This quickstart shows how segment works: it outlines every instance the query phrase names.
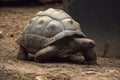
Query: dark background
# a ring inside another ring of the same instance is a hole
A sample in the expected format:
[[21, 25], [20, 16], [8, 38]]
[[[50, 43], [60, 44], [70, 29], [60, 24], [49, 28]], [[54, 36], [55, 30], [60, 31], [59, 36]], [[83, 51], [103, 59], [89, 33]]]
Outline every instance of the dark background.
[[67, 13], [68, 12], [74, 19], [80, 23], [83, 31], [88, 37], [94, 39], [96, 41], [97, 45], [96, 50], [98, 55], [102, 55], [106, 54], [106, 56], [120, 56], [120, 42], [119, 44], [120, 38], [120, 0], [72, 0], [66, 5], [65, 9]]

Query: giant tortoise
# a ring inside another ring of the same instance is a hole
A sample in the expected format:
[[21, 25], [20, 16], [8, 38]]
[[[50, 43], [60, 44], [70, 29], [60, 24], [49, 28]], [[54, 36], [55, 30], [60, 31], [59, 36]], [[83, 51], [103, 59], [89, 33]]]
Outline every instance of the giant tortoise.
[[72, 17], [67, 14], [67, 13], [62, 10], [50, 8], [50, 9], [43, 11], [38, 12], [37, 14], [32, 17], [32, 18], [25, 27], [21, 36], [18, 37], [17, 42], [20, 46], [19, 52], [17, 56], [18, 59], [23, 60], [28, 60], [29, 54], [33, 54], [34, 56], [34, 60], [37, 62], [45, 62], [49, 60], [58, 56], [61, 56], [67, 54], [75, 54], [78, 52], [82, 52], [83, 57], [84, 55], [85, 61], [89, 64], [95, 64], [97, 63], [96, 58], [96, 54], [93, 49], [95, 45], [95, 43], [93, 40], [86, 38], [85, 34], [81, 31], [80, 25], [76, 21], [72, 19]]

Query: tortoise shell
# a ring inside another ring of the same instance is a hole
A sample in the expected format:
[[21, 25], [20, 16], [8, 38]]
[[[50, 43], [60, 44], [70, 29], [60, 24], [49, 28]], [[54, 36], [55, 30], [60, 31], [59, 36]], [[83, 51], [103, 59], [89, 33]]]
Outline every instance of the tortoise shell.
[[[34, 45], [35, 43], [34, 47], [37, 47], [38, 44], [41, 44], [40, 48], [42, 48], [56, 41], [68, 36], [72, 36], [76, 35], [78, 37], [85, 37], [84, 33], [81, 31], [79, 23], [72, 19], [72, 17], [67, 14], [67, 13], [62, 10], [50, 8], [51, 9], [49, 9], [45, 11], [41, 11], [39, 12], [34, 16], [32, 18], [28, 23], [24, 29], [22, 35], [23, 35], [21, 40], [19, 37], [18, 42], [19, 43], [25, 45], [26, 45], [32, 41], [30, 40], [34, 40]], [[27, 43], [23, 42], [22, 41], [24, 40], [28, 40]], [[32, 42], [31, 47], [33, 47], [33, 43]]]

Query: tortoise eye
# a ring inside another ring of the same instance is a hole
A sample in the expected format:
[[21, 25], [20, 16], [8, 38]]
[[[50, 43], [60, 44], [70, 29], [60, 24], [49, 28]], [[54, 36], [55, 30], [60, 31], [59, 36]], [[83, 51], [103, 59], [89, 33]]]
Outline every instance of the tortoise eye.
[[39, 21], [39, 25], [43, 24], [44, 22], [45, 21], [41, 20]]

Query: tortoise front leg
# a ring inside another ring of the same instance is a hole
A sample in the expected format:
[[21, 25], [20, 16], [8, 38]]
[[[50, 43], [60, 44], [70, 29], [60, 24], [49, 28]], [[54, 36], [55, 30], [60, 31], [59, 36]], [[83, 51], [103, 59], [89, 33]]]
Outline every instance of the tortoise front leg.
[[22, 60], [28, 60], [28, 53], [25, 48], [20, 45], [19, 51], [17, 57], [17, 59]]
[[83, 56], [84, 56], [85, 60], [86, 60], [87, 64], [94, 65], [92, 64], [97, 64], [97, 60], [95, 51], [92, 49], [86, 49], [81, 51]]
[[43, 62], [47, 61], [56, 55], [56, 54], [58, 50], [59, 49], [55, 46], [50, 46], [46, 47], [36, 53], [34, 59], [36, 62]]

